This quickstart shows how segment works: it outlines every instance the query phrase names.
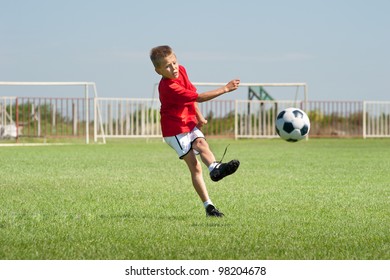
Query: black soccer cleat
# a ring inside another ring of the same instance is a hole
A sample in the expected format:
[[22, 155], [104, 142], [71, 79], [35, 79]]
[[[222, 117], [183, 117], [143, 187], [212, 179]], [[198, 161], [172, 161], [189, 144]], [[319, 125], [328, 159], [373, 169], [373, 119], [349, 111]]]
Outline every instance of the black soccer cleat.
[[211, 204], [206, 207], [206, 216], [209, 217], [220, 217], [220, 218], [224, 216], [224, 214], [217, 209], [214, 205]]
[[238, 168], [240, 164], [241, 163], [237, 160], [231, 160], [230, 162], [226, 163], [219, 163], [210, 173], [210, 177], [212, 181], [216, 182], [220, 180], [229, 175], [233, 174]]

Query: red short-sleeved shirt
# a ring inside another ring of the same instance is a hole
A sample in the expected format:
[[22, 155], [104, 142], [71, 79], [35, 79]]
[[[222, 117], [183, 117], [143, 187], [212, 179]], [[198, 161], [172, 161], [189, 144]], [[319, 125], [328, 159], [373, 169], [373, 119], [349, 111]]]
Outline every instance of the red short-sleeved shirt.
[[195, 107], [195, 103], [198, 96], [196, 89], [189, 80], [185, 68], [179, 64], [179, 77], [176, 79], [172, 79], [162, 78], [159, 84], [159, 96], [161, 104], [160, 115], [161, 113], [161, 125], [163, 137], [174, 136], [185, 132], [189, 132], [197, 125], [197, 121]]

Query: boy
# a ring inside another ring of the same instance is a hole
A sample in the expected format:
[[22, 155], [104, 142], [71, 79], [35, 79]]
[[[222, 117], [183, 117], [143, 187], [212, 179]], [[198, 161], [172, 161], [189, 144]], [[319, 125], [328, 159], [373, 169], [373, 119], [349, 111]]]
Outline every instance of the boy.
[[198, 94], [195, 88], [189, 80], [185, 68], [178, 64], [176, 56], [172, 49], [168, 46], [159, 46], [152, 49], [150, 53], [150, 58], [155, 68], [155, 70], [162, 78], [159, 84], [159, 96], [161, 104], [160, 115], [161, 113], [161, 124], [162, 132], [165, 142], [175, 150], [180, 158], [185, 161], [190, 171], [193, 185], [196, 191], [203, 203], [206, 211], [206, 216], [213, 217], [223, 217], [224, 215], [215, 207], [210, 199], [202, 174], [202, 167], [196, 157], [199, 154], [203, 163], [207, 166], [210, 172], [210, 176], [213, 181], [218, 181], [227, 176], [234, 173], [238, 168], [240, 164], [238, 160], [233, 160], [227, 163], [216, 162], [215, 158], [208, 145], [203, 134], [199, 129], [207, 122], [198, 108], [197, 102], [204, 102], [215, 98], [226, 93], [237, 89], [241, 80], [236, 79], [231, 81], [223, 87], [210, 91]]

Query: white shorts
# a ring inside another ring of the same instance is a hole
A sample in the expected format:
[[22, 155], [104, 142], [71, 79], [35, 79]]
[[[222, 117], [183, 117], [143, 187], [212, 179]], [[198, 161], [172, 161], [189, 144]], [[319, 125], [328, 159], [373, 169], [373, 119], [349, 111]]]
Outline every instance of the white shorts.
[[169, 137], [164, 137], [165, 142], [175, 150], [181, 160], [185, 155], [186, 155], [192, 150], [195, 154], [199, 154], [200, 153], [192, 148], [192, 143], [198, 138], [204, 138], [204, 135], [196, 126], [191, 132], [179, 134], [175, 136]]

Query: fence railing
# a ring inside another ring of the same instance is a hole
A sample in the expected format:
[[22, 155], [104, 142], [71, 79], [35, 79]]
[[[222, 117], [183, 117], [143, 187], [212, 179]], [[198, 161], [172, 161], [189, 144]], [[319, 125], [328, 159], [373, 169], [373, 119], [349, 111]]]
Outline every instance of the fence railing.
[[372, 137], [390, 137], [390, 101], [363, 101], [363, 138]]
[[101, 118], [95, 118], [95, 138], [125, 138], [148, 137], [161, 137], [160, 118], [159, 110], [160, 104], [157, 99], [142, 99], [120, 98], [95, 98], [95, 111], [100, 110]]
[[359, 101], [308, 101], [306, 111], [307, 112], [311, 122], [310, 137], [363, 137], [363, 102]]
[[[0, 97], [0, 139], [11, 137], [22, 138], [71, 138], [94, 137], [95, 143], [101, 138], [133, 138], [141, 138], [161, 137], [160, 118], [159, 110], [160, 104], [158, 99], [104, 98], [80, 98]], [[207, 137], [254, 138], [269, 138], [278, 137], [275, 130], [275, 121], [277, 113], [281, 110], [288, 107], [298, 107], [303, 109], [309, 116], [311, 123], [310, 137], [390, 137], [390, 102], [362, 101], [309, 101], [305, 102], [287, 101], [229, 100], [212, 100], [198, 105], [209, 123], [203, 127], [203, 131]]]

